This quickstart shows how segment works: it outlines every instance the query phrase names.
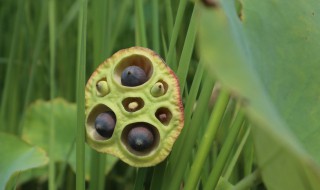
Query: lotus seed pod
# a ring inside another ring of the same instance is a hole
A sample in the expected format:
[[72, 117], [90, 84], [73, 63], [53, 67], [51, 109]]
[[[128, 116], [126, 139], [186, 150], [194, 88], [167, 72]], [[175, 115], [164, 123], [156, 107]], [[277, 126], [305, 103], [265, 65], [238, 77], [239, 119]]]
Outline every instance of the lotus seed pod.
[[[184, 117], [179, 85], [178, 80], [174, 73], [164, 62], [162, 58], [150, 49], [139, 47], [134, 47], [126, 49], [120, 50], [102, 63], [93, 73], [87, 82], [85, 90], [86, 138], [87, 143], [94, 149], [100, 152], [111, 154], [119, 158], [128, 164], [135, 167], [148, 167], [156, 165], [165, 159], [169, 154], [175, 141], [184, 125]], [[101, 132], [99, 125], [104, 123], [100, 119], [100, 114], [108, 112], [114, 113], [115, 122], [112, 135], [106, 135]], [[107, 86], [108, 90], [102, 97], [100, 94], [100, 85], [103, 87]]]
[[164, 95], [165, 91], [164, 86], [161, 82], [157, 82], [151, 89], [151, 93], [154, 97], [158, 97]]
[[96, 86], [97, 90], [97, 96], [104, 96], [109, 93], [109, 89], [108, 85], [106, 81], [99, 81]]
[[131, 87], [140, 85], [144, 83], [147, 79], [146, 72], [145, 74], [144, 70], [137, 66], [129, 66], [122, 72], [121, 79], [121, 84], [125, 86], [129, 86]]

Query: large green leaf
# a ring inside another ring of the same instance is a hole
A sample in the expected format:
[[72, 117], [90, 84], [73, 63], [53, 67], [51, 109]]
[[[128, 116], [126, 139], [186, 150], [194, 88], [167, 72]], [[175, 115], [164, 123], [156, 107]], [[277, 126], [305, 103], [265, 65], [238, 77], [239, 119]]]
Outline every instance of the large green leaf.
[[[76, 127], [76, 105], [72, 103], [68, 103], [62, 99], [56, 99], [50, 102], [47, 102], [40, 100], [33, 104], [27, 111], [25, 121], [23, 128], [23, 138], [28, 142], [39, 146], [48, 152], [49, 146], [49, 140], [51, 109], [52, 105], [54, 112], [53, 116], [54, 118], [55, 135], [54, 156], [55, 161], [60, 162], [68, 162], [74, 171], [76, 171], [76, 154], [75, 149]], [[115, 157], [108, 155], [106, 157], [106, 173], [109, 172], [117, 160]], [[89, 169], [90, 165], [89, 161], [86, 162], [86, 178], [89, 179]], [[88, 160], [90, 157], [89, 147], [86, 146], [86, 160]]]
[[0, 189], [4, 189], [7, 182], [14, 173], [41, 166], [47, 163], [48, 159], [44, 151], [37, 147], [28, 144], [17, 137], [13, 135], [4, 133], [0, 133]]
[[300, 0], [292, 1], [275, 0], [269, 1], [262, 1], [244, 0], [242, 6], [242, 22], [238, 17], [233, 0], [221, 1], [221, 7], [203, 8], [203, 16], [201, 20], [200, 39], [200, 53], [209, 69], [214, 72], [215, 76], [236, 96], [242, 101], [247, 114], [253, 124], [253, 134], [257, 159], [265, 183], [269, 189], [316, 189], [320, 187], [320, 123], [317, 117], [320, 113], [320, 88], [316, 88], [320, 81], [320, 77], [317, 73], [320, 69], [320, 55], [317, 53], [320, 49], [319, 33], [320, 29], [319, 17], [316, 13], [320, 11], [319, 2], [310, 0], [308, 2]]

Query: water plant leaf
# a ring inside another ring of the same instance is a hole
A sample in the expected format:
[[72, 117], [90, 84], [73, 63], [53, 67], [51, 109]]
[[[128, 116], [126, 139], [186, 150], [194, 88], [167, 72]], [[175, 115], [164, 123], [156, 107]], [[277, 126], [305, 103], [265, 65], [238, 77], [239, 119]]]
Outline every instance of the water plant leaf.
[[48, 162], [48, 158], [44, 150], [40, 149], [39, 147], [33, 146], [25, 142], [16, 136], [11, 134], [0, 133], [0, 155], [1, 153], [0, 162], [0, 189], [4, 189], [7, 182], [10, 178], [15, 173], [44, 165]]
[[[51, 107], [52, 105], [54, 110], [55, 130], [55, 149], [54, 160], [58, 162], [68, 162], [73, 170], [75, 171], [76, 165], [75, 147], [76, 129], [76, 106], [74, 103], [70, 103], [60, 98], [51, 101], [47, 101], [39, 100], [29, 107], [26, 114], [25, 122], [23, 128], [23, 133], [22, 137], [28, 142], [39, 146], [48, 152], [49, 144], [49, 126], [50, 119]], [[106, 157], [106, 172], [109, 172], [117, 160], [113, 157], [108, 155]], [[86, 178], [89, 179], [89, 169], [90, 165], [89, 162], [86, 162]], [[89, 148], [87, 147], [86, 156], [87, 160], [89, 160]]]
[[203, 8], [203, 16], [201, 20], [200, 36], [200, 53], [206, 65], [225, 86], [242, 102], [248, 116], [253, 125], [252, 131], [258, 164], [261, 169], [263, 179], [268, 189], [315, 189], [320, 186], [320, 170], [319, 165], [320, 161], [319, 140], [320, 126], [317, 118], [320, 113], [320, 89], [316, 87], [320, 81], [320, 76], [317, 72], [320, 68], [319, 62], [320, 58], [318, 52], [320, 48], [319, 38], [320, 24], [316, 21], [319, 17], [316, 13], [319, 8], [314, 0], [289, 2], [277, 0], [267, 2], [247, 0], [243, 1], [239, 20], [234, 1], [221, 1], [220, 7]]

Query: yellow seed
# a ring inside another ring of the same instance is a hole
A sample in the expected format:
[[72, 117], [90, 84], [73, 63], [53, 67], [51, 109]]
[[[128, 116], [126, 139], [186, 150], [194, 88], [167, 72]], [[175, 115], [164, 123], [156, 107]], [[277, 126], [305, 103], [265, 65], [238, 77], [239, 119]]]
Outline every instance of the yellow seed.
[[96, 86], [97, 90], [97, 95], [100, 96], [104, 96], [109, 93], [109, 89], [108, 84], [106, 81], [99, 81]]
[[133, 111], [137, 109], [139, 105], [138, 103], [134, 101], [134, 102], [129, 103], [128, 106], [129, 110]]
[[152, 96], [157, 97], [164, 95], [165, 91], [164, 86], [161, 82], [156, 82], [158, 83], [155, 83], [153, 87], [152, 86], [150, 93], [151, 91]]

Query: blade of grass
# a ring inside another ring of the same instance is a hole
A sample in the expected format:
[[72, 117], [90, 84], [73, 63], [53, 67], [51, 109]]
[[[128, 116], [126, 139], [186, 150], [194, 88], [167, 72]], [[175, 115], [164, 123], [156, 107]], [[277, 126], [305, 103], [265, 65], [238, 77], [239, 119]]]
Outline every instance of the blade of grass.
[[154, 168], [153, 174], [150, 187], [150, 190], [158, 190], [162, 188], [163, 181], [165, 170], [167, 163], [167, 158], [166, 160], [162, 162], [156, 166]]
[[189, 1], [185, 0], [181, 0], [179, 3], [179, 5], [176, 18], [175, 21], [172, 34], [170, 40], [169, 48], [168, 53], [166, 58], [166, 62], [171, 66], [173, 70], [176, 70], [177, 66], [177, 65], [174, 60], [175, 48], [176, 43], [178, 38], [179, 30], [180, 30], [183, 17], [187, 2]]
[[165, 58], [167, 55], [167, 50], [168, 52], [167, 47], [167, 45], [163, 31], [161, 32], [161, 36], [162, 44]]
[[178, 160], [177, 156], [180, 155], [180, 151], [181, 151], [183, 146], [183, 142], [185, 142], [185, 137], [189, 132], [188, 133], [189, 128], [186, 127], [189, 126], [189, 125], [191, 118], [198, 93], [202, 79], [204, 71], [204, 69], [203, 64], [200, 63], [197, 68], [191, 87], [189, 96], [186, 100], [186, 105], [184, 111], [185, 120], [185, 124], [184, 128], [181, 133], [174, 146], [170, 158], [170, 162], [177, 162]]
[[76, 141], [76, 139], [75, 138], [68, 149], [68, 150], [67, 154], [65, 158], [65, 162], [63, 162], [60, 166], [59, 174], [58, 174], [56, 182], [58, 188], [63, 189], [62, 186], [63, 181], [65, 178], [68, 172], [67, 169], [68, 164], [68, 160], [69, 160], [74, 149]]
[[195, 39], [198, 27], [198, 23], [197, 20], [199, 16], [199, 7], [198, 9], [199, 4], [195, 4], [188, 29], [182, 52], [177, 71], [177, 75], [180, 83], [181, 94], [182, 93], [185, 86], [186, 80], [187, 75], [193, 50], [195, 41]]
[[234, 186], [234, 190], [244, 190], [248, 189], [254, 185], [259, 183], [261, 181], [261, 177], [260, 172], [259, 170], [255, 170], [254, 172], [247, 176], [239, 182]]
[[157, 52], [158, 53], [160, 53], [160, 44], [159, 27], [159, 11], [158, 0], [153, 0], [152, 3], [152, 7], [153, 11], [152, 18], [153, 18], [152, 22], [153, 40], [153, 50]]
[[22, 111], [22, 116], [20, 120], [19, 125], [18, 134], [21, 135], [23, 123], [24, 123], [24, 114], [27, 107], [30, 102], [34, 84], [34, 81], [36, 69], [36, 63], [40, 56], [41, 49], [44, 45], [42, 44], [45, 31], [47, 23], [47, 6], [47, 1], [42, 1], [39, 25], [38, 24], [36, 35], [37, 37], [35, 42], [34, 49], [32, 57], [32, 61], [31, 65], [29, 81], [28, 80], [26, 94], [24, 99], [24, 103]]
[[169, 164], [166, 170], [166, 177], [167, 181], [164, 182], [165, 188], [164, 189], [175, 190], [179, 188], [179, 185], [183, 177], [184, 173], [192, 152], [193, 147], [197, 137], [199, 130], [198, 126], [201, 126], [202, 118], [202, 114], [207, 111], [207, 107], [210, 98], [214, 83], [213, 79], [209, 77], [207, 72], [205, 76], [204, 84], [203, 84], [197, 105], [194, 112], [194, 115], [190, 123], [186, 125], [188, 132], [185, 137], [185, 141], [183, 143], [182, 149], [172, 163], [169, 162]]
[[[110, 38], [110, 30], [107, 30], [108, 26], [108, 21], [107, 17], [110, 16], [110, 1], [101, 0], [97, 0], [92, 2], [93, 14], [94, 14], [95, 22], [93, 22], [93, 52], [94, 56], [93, 57], [94, 61], [92, 70], [96, 69], [96, 68], [106, 57], [105, 53], [109, 51], [106, 41]], [[91, 165], [90, 170], [90, 181], [89, 190], [95, 190], [104, 189], [104, 180], [105, 174], [104, 176], [105, 162], [102, 161], [105, 160], [105, 156], [96, 151], [91, 148], [91, 153], [90, 161]]]
[[250, 135], [245, 145], [242, 156], [243, 164], [244, 166], [243, 171], [243, 175], [246, 176], [252, 173], [253, 170], [252, 170], [254, 163], [254, 153], [253, 140]]
[[239, 131], [244, 121], [244, 114], [242, 110], [239, 110], [235, 119], [233, 123], [230, 131], [222, 147], [221, 151], [218, 156], [216, 163], [210, 174], [207, 182], [205, 185], [204, 190], [208, 190], [215, 189], [221, 175], [223, 169], [233, 146]]
[[147, 43], [147, 39], [146, 32], [144, 16], [143, 7], [143, 1], [141, 0], [137, 0], [135, 3], [135, 19], [136, 27], [135, 25], [136, 33], [136, 45], [139, 46], [148, 47]]
[[55, 148], [54, 143], [55, 145], [55, 130], [54, 111], [55, 113], [52, 99], [53, 100], [55, 96], [55, 76], [56, 48], [55, 37], [56, 33], [55, 14], [55, 0], [49, 0], [48, 4], [48, 8], [49, 30], [49, 39], [50, 61], [50, 98], [52, 102], [51, 105], [50, 129], [49, 140], [49, 157], [51, 158], [49, 161], [49, 182], [48, 184], [49, 190], [54, 190], [56, 189], [55, 178], [55, 172], [56, 174], [55, 167], [54, 159], [55, 154], [54, 150]]
[[245, 132], [245, 133], [241, 139], [241, 141], [233, 157], [232, 158], [231, 162], [228, 164], [226, 165], [228, 166], [224, 175], [223, 175], [225, 179], [229, 179], [233, 170], [234, 169], [241, 153], [244, 147], [245, 143], [246, 143], [250, 133], [250, 127], [246, 127]]
[[77, 69], [77, 88], [76, 92], [77, 102], [77, 128], [76, 151], [76, 174], [77, 172], [76, 179], [76, 190], [85, 190], [85, 171], [84, 167], [85, 157], [85, 127], [84, 129], [85, 123], [85, 107], [84, 103], [85, 99], [84, 95], [85, 79], [85, 73], [86, 69], [85, 65], [86, 61], [86, 40], [87, 18], [87, 6], [88, 0], [81, 0], [81, 7], [79, 16], [78, 41]]
[[134, 187], [134, 190], [140, 190], [145, 189], [144, 186], [144, 184], [148, 168], [141, 168], [137, 169], [137, 174]]
[[[113, 31], [111, 39], [109, 39], [110, 41], [110, 51], [112, 51], [114, 48], [119, 36], [121, 33], [121, 29], [123, 29], [123, 25], [124, 27], [126, 23], [125, 22], [129, 16], [128, 16], [130, 11], [129, 10], [131, 6], [132, 1], [130, 0], [124, 0], [124, 1], [119, 9], [119, 13], [117, 13], [116, 22], [115, 20], [114, 26], [112, 29]], [[112, 52], [108, 52], [107, 55], [110, 55]]]
[[169, 37], [171, 37], [173, 29], [173, 20], [174, 18], [172, 12], [171, 0], [165, 0], [165, 6], [166, 16], [167, 32]]
[[18, 41], [17, 40], [19, 36], [20, 29], [19, 28], [21, 21], [23, 9], [25, 1], [19, 1], [17, 11], [15, 17], [14, 26], [11, 44], [10, 45], [9, 58], [7, 66], [5, 79], [1, 102], [0, 117], [0, 122], [2, 122], [1, 129], [4, 131], [9, 131], [10, 129], [6, 123], [6, 109], [8, 105], [9, 102], [11, 83], [15, 76], [15, 68], [14, 59], [17, 52], [17, 45]]
[[72, 5], [68, 12], [64, 17], [64, 18], [57, 28], [57, 32], [56, 39], [57, 39], [63, 35], [63, 34], [66, 30], [77, 17], [77, 16], [79, 13], [80, 5], [80, 1], [75, 1]]
[[229, 100], [229, 93], [223, 89], [220, 92], [219, 96], [210, 117], [209, 123], [208, 123], [206, 131], [203, 136], [195, 157], [192, 164], [190, 174], [187, 179], [185, 189], [188, 190], [195, 189], [196, 186], [204, 163], [207, 157], [213, 141], [215, 137], [216, 133], [221, 121]]

